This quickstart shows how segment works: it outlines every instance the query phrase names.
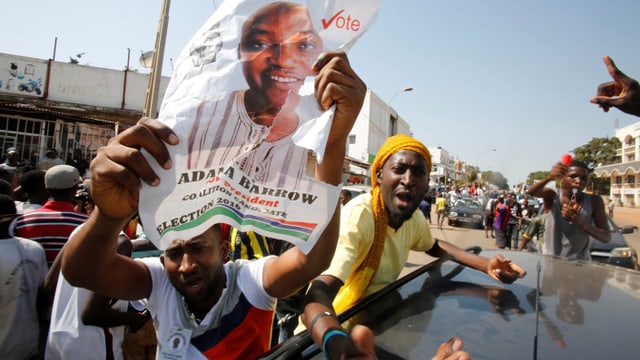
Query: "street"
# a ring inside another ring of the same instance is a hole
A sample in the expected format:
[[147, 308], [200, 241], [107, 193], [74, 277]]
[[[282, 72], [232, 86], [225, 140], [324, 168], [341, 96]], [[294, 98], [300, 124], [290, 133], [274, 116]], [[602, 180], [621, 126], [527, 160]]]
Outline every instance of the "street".
[[[436, 226], [436, 215], [433, 211], [432, 218], [431, 232], [434, 238], [445, 240], [458, 246], [464, 248], [472, 246], [479, 246], [483, 248], [496, 248], [495, 243], [495, 239], [490, 238], [485, 238], [484, 229], [453, 227], [448, 225], [446, 220], [442, 230], [438, 230]], [[631, 225], [640, 226], [640, 208], [615, 207], [613, 219], [618, 226]], [[400, 276], [403, 276], [421, 266], [430, 262], [433, 258], [421, 252], [411, 252], [406, 265]], [[636, 230], [631, 234], [624, 235], [629, 245], [635, 249], [637, 253], [640, 253], [640, 231]]]

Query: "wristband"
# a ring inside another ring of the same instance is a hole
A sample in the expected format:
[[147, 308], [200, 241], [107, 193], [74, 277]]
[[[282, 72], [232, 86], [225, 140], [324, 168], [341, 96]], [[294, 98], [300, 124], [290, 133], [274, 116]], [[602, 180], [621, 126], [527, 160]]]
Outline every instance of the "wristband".
[[329, 312], [325, 311], [326, 312], [322, 312], [315, 315], [311, 321], [308, 328], [309, 333], [312, 334], [315, 323], [321, 318], [326, 316], [330, 316], [333, 317], [333, 314]]
[[325, 360], [329, 360], [329, 358], [327, 354], [326, 347], [327, 344], [330, 339], [335, 336], [340, 336], [347, 337], [347, 333], [342, 330], [337, 329], [333, 329], [328, 331], [324, 334], [323, 339], [322, 349], [324, 353], [325, 357]]

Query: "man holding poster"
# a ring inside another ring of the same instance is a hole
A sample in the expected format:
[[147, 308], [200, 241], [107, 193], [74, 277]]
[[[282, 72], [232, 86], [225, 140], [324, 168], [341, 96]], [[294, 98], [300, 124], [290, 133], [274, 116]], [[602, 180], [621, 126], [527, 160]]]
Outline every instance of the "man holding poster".
[[[92, 195], [97, 207], [87, 222], [72, 235], [62, 258], [62, 271], [70, 283], [115, 298], [129, 300], [147, 298], [156, 329], [158, 341], [158, 359], [176, 359], [225, 358], [242, 359], [255, 358], [268, 349], [275, 301], [292, 293], [319, 274], [330, 262], [336, 245], [338, 230], [339, 209], [335, 203], [333, 216], [314, 247], [306, 255], [295, 246], [278, 257], [271, 256], [255, 261], [222, 262], [230, 244], [221, 240], [219, 224], [214, 225], [195, 237], [173, 240], [160, 258], [133, 259], [116, 255], [115, 247], [119, 232], [138, 208], [140, 182], [158, 186], [161, 180], [140, 151], [145, 150], [166, 170], [173, 166], [168, 149], [182, 142], [171, 129], [156, 120], [144, 119], [135, 126], [121, 133], [99, 152], [92, 164]], [[346, 140], [364, 100], [366, 86], [351, 68], [345, 54], [335, 52], [322, 54], [312, 68], [316, 76], [316, 92], [319, 106], [325, 109], [335, 105], [335, 115], [328, 138], [325, 160], [316, 167], [316, 179], [335, 186], [340, 183]], [[373, 356], [372, 342], [367, 349], [348, 348], [348, 354]]]

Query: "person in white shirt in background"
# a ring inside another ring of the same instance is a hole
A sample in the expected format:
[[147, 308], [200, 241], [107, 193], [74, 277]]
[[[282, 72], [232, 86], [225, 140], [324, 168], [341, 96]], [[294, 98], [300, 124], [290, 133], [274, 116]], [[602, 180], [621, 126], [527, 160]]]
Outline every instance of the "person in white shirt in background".
[[44, 321], [47, 306], [45, 292], [42, 285], [48, 270], [44, 249], [41, 245], [34, 241], [9, 235], [9, 225], [17, 215], [13, 199], [7, 195], [0, 193], [0, 320], [0, 359], [26, 359], [38, 354], [39, 334], [40, 326]]

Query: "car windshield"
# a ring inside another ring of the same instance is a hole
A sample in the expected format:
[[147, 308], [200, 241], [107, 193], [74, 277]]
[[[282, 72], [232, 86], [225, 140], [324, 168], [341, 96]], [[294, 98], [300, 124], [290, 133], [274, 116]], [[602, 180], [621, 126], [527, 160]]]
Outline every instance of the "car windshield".
[[475, 200], [469, 199], [463, 199], [457, 201], [454, 206], [458, 208], [463, 208], [478, 209], [482, 208], [482, 204], [479, 202]]

